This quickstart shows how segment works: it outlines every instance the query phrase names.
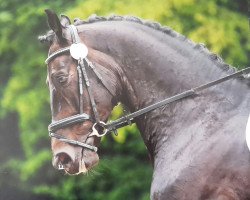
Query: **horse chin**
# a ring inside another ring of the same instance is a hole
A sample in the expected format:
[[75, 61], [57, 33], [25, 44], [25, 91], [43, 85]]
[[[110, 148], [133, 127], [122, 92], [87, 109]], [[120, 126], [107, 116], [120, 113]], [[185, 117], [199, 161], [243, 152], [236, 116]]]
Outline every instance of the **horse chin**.
[[84, 162], [80, 161], [78, 166], [80, 167], [70, 167], [64, 166], [64, 172], [68, 175], [73, 175], [86, 174], [88, 170], [87, 170], [85, 165]]
[[97, 153], [92, 151], [86, 150], [84, 150], [83, 153], [82, 161], [79, 164], [79, 171], [90, 170], [99, 163], [99, 157]]
[[84, 173], [83, 174], [87, 173], [88, 170], [87, 170], [85, 165], [83, 161], [80, 161], [79, 164], [75, 164], [74, 166], [68, 166], [70, 167], [64, 166], [64, 170], [67, 175], [76, 175], [80, 174]]

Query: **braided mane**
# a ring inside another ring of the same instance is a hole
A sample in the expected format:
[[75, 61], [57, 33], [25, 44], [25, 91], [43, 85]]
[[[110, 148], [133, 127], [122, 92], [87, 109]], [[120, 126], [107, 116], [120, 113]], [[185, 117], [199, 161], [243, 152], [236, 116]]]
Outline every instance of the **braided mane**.
[[[162, 26], [160, 23], [152, 21], [146, 20], [133, 16], [129, 16], [111, 15], [107, 17], [99, 16], [95, 15], [97, 14], [93, 14], [86, 20], [82, 20], [78, 18], [74, 18], [74, 25], [78, 25], [94, 23], [106, 21], [125, 21], [137, 23], [151, 28], [155, 30], [160, 31], [172, 37], [182, 41], [190, 45], [195, 49], [198, 50], [206, 56], [210, 58], [214, 63], [215, 64], [223, 70], [229, 73], [233, 73], [237, 71], [238, 70], [234, 67], [224, 62], [222, 58], [218, 55], [209, 51], [204, 44], [200, 43], [196, 43], [192, 41], [185, 36], [175, 31], [174, 30], [167, 26]], [[38, 37], [41, 42], [51, 42], [53, 37], [54, 37], [54, 33], [50, 30], [46, 35]], [[250, 84], [250, 81], [249, 76], [247, 76], [243, 78], [239, 76], [239, 79], [249, 79], [247, 84]]]

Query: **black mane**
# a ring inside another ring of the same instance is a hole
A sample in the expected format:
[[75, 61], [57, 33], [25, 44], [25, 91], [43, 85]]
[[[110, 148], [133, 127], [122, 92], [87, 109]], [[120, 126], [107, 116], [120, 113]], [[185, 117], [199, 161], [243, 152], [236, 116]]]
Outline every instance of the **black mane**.
[[[175, 31], [169, 27], [167, 26], [162, 26], [160, 23], [148, 20], [144, 20], [140, 18], [133, 16], [129, 16], [111, 15], [107, 17], [99, 16], [95, 14], [90, 15], [87, 20], [82, 20], [78, 18], [74, 18], [74, 25], [78, 25], [87, 24], [106, 21], [127, 21], [137, 23], [154, 29], [158, 31], [160, 31], [174, 38], [176, 38], [190, 45], [195, 49], [198, 50], [206, 56], [210, 58], [216, 65], [225, 71], [229, 73], [233, 73], [237, 71], [238, 70], [234, 67], [224, 62], [224, 60], [217, 54], [213, 53], [208, 50], [204, 44], [200, 43], [196, 43], [189, 39], [185, 36]], [[49, 31], [46, 35], [40, 36], [38, 38], [40, 42], [52, 42], [55, 35], [52, 31]], [[239, 77], [239, 79], [248, 79], [248, 84], [250, 84], [249, 76], [244, 76], [246, 77]]]

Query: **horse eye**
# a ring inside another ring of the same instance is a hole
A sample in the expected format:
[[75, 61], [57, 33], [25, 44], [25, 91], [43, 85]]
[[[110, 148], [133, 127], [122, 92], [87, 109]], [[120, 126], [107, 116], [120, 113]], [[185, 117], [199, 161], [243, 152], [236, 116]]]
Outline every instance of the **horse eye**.
[[66, 74], [62, 73], [57, 73], [59, 74], [52, 74], [52, 79], [56, 85], [56, 83], [59, 84], [63, 84], [67, 83], [68, 79], [68, 76]]
[[61, 84], [66, 83], [68, 78], [66, 77], [68, 76], [62, 75], [58, 76], [56, 78], [59, 84], [60, 83]]

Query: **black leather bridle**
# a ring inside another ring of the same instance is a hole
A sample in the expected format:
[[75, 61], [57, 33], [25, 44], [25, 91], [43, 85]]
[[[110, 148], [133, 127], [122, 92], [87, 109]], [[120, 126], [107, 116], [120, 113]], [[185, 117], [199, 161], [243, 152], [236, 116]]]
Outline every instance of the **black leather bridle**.
[[[58, 130], [77, 123], [83, 122], [89, 120], [94, 122], [92, 129], [97, 132], [95, 127], [97, 124], [104, 127], [105, 123], [100, 120], [95, 101], [92, 93], [90, 89], [89, 79], [87, 74], [86, 67], [89, 67], [95, 74], [99, 80], [108, 91], [114, 96], [114, 95], [103, 80], [100, 75], [96, 70], [92, 63], [85, 56], [76, 58], [78, 62], [77, 69], [78, 76], [79, 94], [79, 114], [74, 115], [57, 121], [53, 122], [48, 126], [49, 136], [57, 139], [61, 141], [75, 145], [92, 150], [96, 152], [97, 151], [97, 147], [81, 142], [74, 140], [69, 139], [61, 135], [54, 133]], [[76, 28], [74, 25], [70, 25], [69, 28], [71, 35], [73, 43], [71, 46], [63, 48], [49, 55], [45, 62], [47, 64], [56, 57], [57, 57], [70, 51], [71, 56], [74, 57], [71, 51], [75, 44], [83, 44], [80, 39]], [[94, 120], [87, 114], [83, 112], [83, 89], [84, 85], [86, 88], [89, 96], [92, 109], [94, 116]]]
[[[86, 71], [86, 67], [89, 67], [94, 73], [98, 79], [103, 85], [110, 93], [111, 95], [115, 96], [103, 80], [99, 73], [96, 70], [93, 64], [87, 59], [86, 55], [75, 59], [78, 61], [77, 70], [78, 75], [79, 93], [79, 114], [74, 115], [57, 121], [53, 122], [48, 126], [49, 136], [57, 139], [63, 142], [89, 149], [96, 152], [97, 151], [97, 147], [81, 142], [74, 140], [69, 139], [61, 135], [54, 133], [58, 130], [74, 124], [83, 122], [89, 120], [94, 122], [91, 132], [88, 137], [94, 136], [101, 137], [112, 132], [116, 134], [118, 129], [127, 125], [134, 123], [134, 119], [144, 114], [163, 106], [184, 98], [192, 96], [198, 94], [200, 91], [221, 83], [239, 76], [250, 73], [250, 67], [244, 69], [227, 76], [192, 89], [183, 92], [141, 109], [118, 119], [107, 124], [101, 121], [100, 120], [95, 101], [92, 93], [90, 87], [88, 76]], [[92, 109], [94, 115], [94, 119], [87, 114], [83, 112], [83, 90], [84, 84], [87, 89]], [[70, 52], [72, 57], [74, 58], [72, 54], [71, 49], [73, 45], [63, 48], [49, 55], [45, 62], [47, 64], [56, 57], [66, 53]], [[74, 25], [70, 25], [69, 28], [73, 44], [83, 44]], [[96, 128], [97, 124], [103, 128], [102, 134], [99, 134]]]

